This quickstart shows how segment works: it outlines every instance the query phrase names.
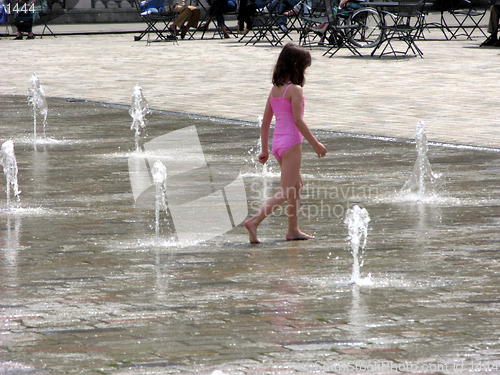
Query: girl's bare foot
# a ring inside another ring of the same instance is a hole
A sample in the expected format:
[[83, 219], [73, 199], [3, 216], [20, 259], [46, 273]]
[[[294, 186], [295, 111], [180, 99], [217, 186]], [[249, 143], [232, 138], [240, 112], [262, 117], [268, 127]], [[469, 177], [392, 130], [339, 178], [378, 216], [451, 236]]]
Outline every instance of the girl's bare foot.
[[302, 240], [306, 240], [315, 239], [315, 237], [304, 233], [300, 231], [296, 232], [288, 232], [286, 236], [286, 240], [289, 241]]
[[257, 226], [252, 223], [250, 218], [249, 220], [245, 221], [245, 223], [244, 224], [249, 233], [249, 240], [252, 244], [253, 243], [259, 244], [260, 242], [257, 238]]

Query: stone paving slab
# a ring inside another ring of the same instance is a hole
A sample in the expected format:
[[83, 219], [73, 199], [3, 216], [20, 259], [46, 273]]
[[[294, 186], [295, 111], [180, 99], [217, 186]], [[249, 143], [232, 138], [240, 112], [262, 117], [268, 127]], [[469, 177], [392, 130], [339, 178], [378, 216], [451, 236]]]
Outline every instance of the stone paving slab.
[[[271, 86], [271, 73], [280, 49], [264, 43], [246, 46], [235, 38], [224, 40], [183, 40], [179, 44], [134, 42], [132, 34], [112, 34], [138, 30], [138, 24], [107, 25], [108, 35], [71, 35], [19, 41], [4, 38], [0, 39], [1, 61], [5, 73], [0, 78], [0, 94], [25, 96], [32, 73], [37, 73], [47, 96], [70, 98], [126, 105], [130, 105], [133, 86], [139, 85], [153, 109], [232, 119], [255, 123], [261, 115]], [[500, 147], [499, 112], [497, 104], [498, 88], [498, 60], [500, 49], [478, 47], [484, 38], [478, 33], [471, 41], [461, 37], [451, 41], [443, 40], [441, 31], [435, 29], [425, 32], [426, 40], [417, 41], [424, 54], [424, 58], [370, 58], [368, 50], [363, 58], [353, 56], [348, 50], [341, 50], [332, 59], [322, 56], [324, 49], [312, 49], [313, 62], [307, 73], [307, 82], [304, 90], [306, 98], [306, 120], [313, 129], [369, 135], [413, 139], [415, 126], [418, 120], [426, 121], [428, 140], [496, 148]], [[55, 33], [106, 31], [105, 25], [52, 25]]]

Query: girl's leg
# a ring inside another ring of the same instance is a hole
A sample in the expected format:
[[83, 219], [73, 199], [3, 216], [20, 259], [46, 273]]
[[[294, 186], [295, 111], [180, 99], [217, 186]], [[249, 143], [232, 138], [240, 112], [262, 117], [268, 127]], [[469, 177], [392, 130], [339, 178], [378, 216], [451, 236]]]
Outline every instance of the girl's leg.
[[300, 231], [298, 224], [298, 218], [300, 205], [301, 191], [303, 186], [303, 182], [301, 177], [299, 173], [299, 179], [296, 184], [295, 188], [297, 193], [289, 198], [288, 201], [287, 211], [288, 215], [288, 225], [289, 223], [288, 232], [286, 238], [287, 241], [296, 240], [303, 240], [314, 239], [314, 237], [306, 234]]
[[264, 219], [292, 197], [297, 197], [298, 193], [296, 186], [300, 178], [301, 152], [301, 144], [299, 144], [294, 146], [286, 152], [285, 152], [281, 161], [278, 161], [281, 167], [281, 177], [280, 186], [277, 193], [266, 202], [256, 214], [245, 222], [245, 226], [249, 233], [251, 243], [259, 243], [257, 236], [257, 227]]
[[285, 193], [280, 186], [278, 192], [272, 197], [266, 201], [266, 202], [254, 216], [250, 219], [246, 220], [244, 224], [249, 233], [249, 239], [251, 243], [261, 243], [257, 238], [257, 227], [262, 221], [279, 207], [286, 201]]

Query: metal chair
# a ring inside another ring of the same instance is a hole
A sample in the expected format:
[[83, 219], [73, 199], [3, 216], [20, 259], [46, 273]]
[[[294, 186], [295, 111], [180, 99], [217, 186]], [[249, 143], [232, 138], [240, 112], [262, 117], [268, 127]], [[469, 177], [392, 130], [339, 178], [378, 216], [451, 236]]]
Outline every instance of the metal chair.
[[[211, 23], [214, 25], [214, 32], [211, 37], [212, 39], [216, 37], [225, 38], [226, 36], [223, 31], [223, 27], [226, 31], [227, 35], [231, 35], [235, 37], [238, 37], [236, 33], [226, 24], [225, 19], [224, 15], [237, 15], [238, 7], [238, 1], [234, 0], [233, 2], [237, 5], [234, 9], [217, 9], [228, 5], [227, 2], [222, 1], [210, 0], [209, 3], [209, 9], [203, 8], [205, 10], [205, 14], [204, 18], [200, 23], [200, 28], [197, 30], [202, 32], [201, 39], [204, 39], [205, 35], [209, 29]], [[222, 20], [218, 20], [217, 17], [224, 17]], [[218, 16], [217, 15], [218, 12], [222, 12], [222, 15]]]
[[275, 14], [273, 14], [270, 8], [270, 4], [269, 3], [258, 9], [254, 16], [250, 16], [252, 23], [252, 28], [247, 30], [243, 36], [239, 40], [240, 43], [247, 38], [245, 45], [251, 44], [255, 44], [262, 41], [266, 42], [274, 46], [281, 44], [281, 39], [278, 34], [277, 25], [277, 18]]
[[[314, 6], [307, 12], [301, 12], [299, 17], [301, 28], [299, 32], [299, 45], [311, 48], [322, 45], [322, 41], [323, 35], [315, 30], [319, 25], [324, 25], [332, 21], [329, 17], [330, 17], [332, 13], [331, 9], [327, 12], [325, 1], [321, 1]], [[329, 0], [326, 1], [330, 4]]]
[[[446, 25], [451, 32], [450, 40], [460, 35], [465, 35], [470, 41], [475, 30], [480, 30], [484, 37], [488, 37], [479, 25], [485, 16], [486, 14], [486, 7], [475, 0], [463, 0], [455, 1], [449, 0], [452, 7], [449, 12], [458, 24], [455, 26]], [[450, 29], [456, 29], [453, 31]]]
[[178, 14], [173, 12], [169, 12], [172, 4], [165, 10], [162, 0], [155, 2], [155, 8], [145, 9], [140, 0], [135, 0], [135, 4], [141, 18], [147, 25], [145, 30], [138, 36], [133, 37], [135, 41], [140, 41], [144, 36], [148, 35], [148, 42], [150, 41], [149, 34], [156, 34], [156, 38], [152, 41], [172, 41], [178, 43], [177, 35], [171, 33], [170, 27], [178, 16]]
[[[332, 7], [332, 14], [329, 18], [331, 19], [328, 29], [330, 33], [329, 42], [331, 46], [323, 55], [329, 54], [331, 58], [340, 48], [345, 47], [354, 55], [362, 56], [360, 49], [367, 48], [372, 48], [376, 46], [381, 42], [383, 33], [382, 22], [379, 12], [375, 9], [371, 7], [369, 2], [360, 2], [353, 8], [339, 10], [337, 6]], [[326, 0], [328, 5], [330, 0]]]
[[313, 11], [313, 7], [312, 0], [300, 0], [293, 8], [289, 1], [282, 0], [274, 7], [273, 12], [276, 18], [276, 26], [278, 34], [278, 39], [276, 44], [281, 44], [284, 39], [294, 40], [291, 35], [292, 32], [299, 32], [299, 37], [303, 29], [303, 25], [302, 21], [305, 15], [310, 15]]
[[[421, 33], [424, 22], [424, 16], [425, 0], [411, 1], [413, 0], [400, 0], [397, 8], [397, 12], [391, 15], [389, 22], [386, 20], [382, 23], [383, 37], [382, 41], [374, 49], [371, 54], [373, 56], [381, 47], [382, 51], [379, 55], [379, 58], [384, 55], [393, 54], [396, 59], [400, 56], [407, 56], [410, 51], [415, 55], [423, 57], [423, 53], [415, 42], [417, 36]], [[403, 42], [405, 47], [403, 50], [396, 50], [396, 42]]]
[[[436, 8], [440, 13], [440, 17], [439, 21], [426, 23], [424, 25], [424, 30], [429, 29], [440, 29], [447, 41], [454, 38], [462, 34], [458, 34], [461, 30], [468, 39], [471, 39], [473, 33], [477, 28], [484, 34], [485, 34], [479, 25], [486, 13], [486, 9], [476, 8], [476, 2], [467, 0], [441, 0], [434, 3]], [[456, 22], [450, 22], [445, 18], [449, 13]], [[425, 40], [425, 35], [422, 33], [421, 37]], [[471, 29], [470, 32], [466, 29]]]
[[43, 34], [44, 36], [46, 30], [48, 30], [52, 36], [56, 37], [56, 36], [52, 31], [48, 25], [48, 24], [52, 19], [52, 14], [53, 6], [56, 1], [52, 0], [43, 0], [41, 1], [42, 5], [40, 12], [38, 13], [40, 21], [43, 23], [44, 27], [40, 36], [40, 38], [43, 38]]

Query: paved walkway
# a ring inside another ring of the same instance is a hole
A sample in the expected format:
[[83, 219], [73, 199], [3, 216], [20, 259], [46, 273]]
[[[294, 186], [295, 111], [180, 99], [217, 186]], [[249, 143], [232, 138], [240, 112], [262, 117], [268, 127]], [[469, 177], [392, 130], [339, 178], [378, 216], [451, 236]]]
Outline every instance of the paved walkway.
[[[111, 33], [94, 35], [63, 35], [19, 41], [4, 37], [0, 39], [1, 61], [4, 74], [0, 78], [0, 94], [26, 95], [31, 74], [37, 73], [47, 96], [73, 98], [129, 105], [134, 85], [140, 85], [152, 109], [180, 112], [257, 122], [271, 86], [270, 77], [280, 48], [264, 44], [246, 46], [233, 38], [226, 40], [184, 40], [178, 44], [134, 42], [133, 34], [123, 32], [142, 30], [143, 24], [95, 25], [52, 25], [54, 32], [62, 34], [93, 32]], [[412, 139], [417, 120], [425, 120], [428, 138], [432, 141], [500, 148], [498, 98], [499, 48], [478, 48], [484, 38], [478, 34], [472, 41], [461, 37], [457, 40], [446, 41], [439, 30], [431, 30], [418, 44], [424, 52], [424, 58], [377, 58], [353, 56], [345, 49], [332, 58], [322, 56], [324, 50], [312, 49], [313, 62], [307, 73], [306, 96], [306, 118], [312, 129]]]

